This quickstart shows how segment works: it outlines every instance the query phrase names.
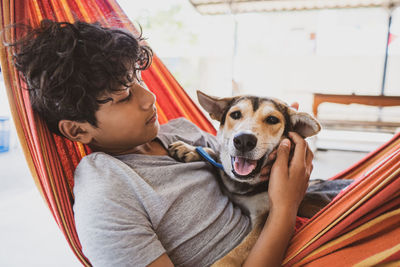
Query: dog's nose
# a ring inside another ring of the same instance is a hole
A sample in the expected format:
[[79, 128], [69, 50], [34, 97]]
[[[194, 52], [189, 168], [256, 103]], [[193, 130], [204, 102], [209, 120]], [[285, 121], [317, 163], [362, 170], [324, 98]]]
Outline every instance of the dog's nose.
[[250, 151], [256, 147], [257, 142], [257, 138], [255, 135], [251, 134], [243, 133], [242, 133], [235, 135], [233, 140], [235, 148], [240, 151], [242, 152], [246, 152]]

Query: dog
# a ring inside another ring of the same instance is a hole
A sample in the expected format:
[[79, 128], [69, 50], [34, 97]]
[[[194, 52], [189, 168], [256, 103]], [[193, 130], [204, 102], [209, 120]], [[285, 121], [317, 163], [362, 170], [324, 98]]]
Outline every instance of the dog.
[[[321, 125], [314, 117], [307, 113], [297, 111], [278, 99], [269, 98], [246, 95], [226, 98], [219, 98], [197, 91], [199, 103], [209, 114], [211, 118], [220, 122], [217, 138], [220, 146], [219, 151], [214, 151], [209, 148], [203, 148], [211, 157], [222, 164], [220, 184], [223, 192], [250, 217], [252, 230], [242, 243], [234, 249], [227, 255], [215, 263], [213, 266], [241, 266], [257, 239], [262, 229], [269, 210], [267, 190], [268, 186], [268, 173], [260, 172], [264, 167], [272, 165], [273, 161], [271, 156], [283, 138], [287, 137], [289, 131], [297, 132], [304, 138], [316, 135], [321, 129]], [[202, 160], [201, 156], [196, 152], [196, 148], [183, 142], [179, 141], [170, 145], [168, 149], [171, 156], [183, 162], [189, 162]], [[323, 203], [307, 213], [307, 217], [311, 216], [327, 203]]]

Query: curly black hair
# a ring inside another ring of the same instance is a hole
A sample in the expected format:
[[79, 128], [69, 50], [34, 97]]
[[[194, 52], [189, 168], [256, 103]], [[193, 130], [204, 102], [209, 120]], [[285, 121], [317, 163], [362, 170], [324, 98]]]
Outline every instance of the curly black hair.
[[122, 29], [102, 27], [99, 23], [91, 24], [79, 21], [72, 23], [43, 20], [37, 28], [29, 29], [27, 33], [15, 43], [9, 44], [13, 49], [13, 62], [27, 86], [32, 104], [33, 109], [43, 118], [52, 132], [62, 136], [58, 128], [59, 121], [64, 119], [82, 122], [88, 122], [97, 128], [95, 113], [99, 109], [99, 104], [96, 99], [103, 93], [120, 90], [120, 85], [126, 85], [136, 80], [140, 80], [140, 71], [149, 67], [152, 61], [153, 51], [147, 46], [140, 43], [143, 39], [141, 34], [137, 37]]

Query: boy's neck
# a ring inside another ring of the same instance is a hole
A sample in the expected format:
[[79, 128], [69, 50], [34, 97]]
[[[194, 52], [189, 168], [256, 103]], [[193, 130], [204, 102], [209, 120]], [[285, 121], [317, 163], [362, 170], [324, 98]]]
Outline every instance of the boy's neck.
[[157, 138], [153, 140], [137, 147], [131, 152], [130, 153], [140, 154], [149, 155], [168, 155], [168, 152]]
[[[102, 151], [104, 152], [108, 154], [115, 155], [135, 154], [152, 155], [168, 155], [168, 152], [157, 138], [149, 142], [136, 147], [125, 149], [127, 150], [119, 151]], [[101, 151], [103, 150], [101, 149], [96, 149], [95, 147], [91, 147], [93, 151]]]

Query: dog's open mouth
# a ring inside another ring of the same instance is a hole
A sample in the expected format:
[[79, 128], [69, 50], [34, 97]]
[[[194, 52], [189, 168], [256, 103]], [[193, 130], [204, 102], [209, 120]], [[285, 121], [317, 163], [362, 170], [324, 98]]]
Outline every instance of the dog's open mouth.
[[232, 167], [232, 171], [235, 176], [239, 178], [248, 178], [253, 177], [258, 173], [260, 172], [262, 163], [263, 163], [265, 156], [258, 160], [253, 160], [242, 157], [231, 157]]

